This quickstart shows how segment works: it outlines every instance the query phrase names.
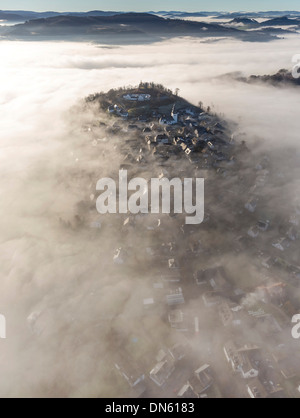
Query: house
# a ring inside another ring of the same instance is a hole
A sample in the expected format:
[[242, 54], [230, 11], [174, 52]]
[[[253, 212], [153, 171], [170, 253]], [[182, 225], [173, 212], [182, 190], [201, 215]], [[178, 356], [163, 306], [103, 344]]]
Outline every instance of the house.
[[287, 300], [287, 292], [286, 285], [287, 284], [279, 282], [281, 283], [275, 283], [271, 284], [268, 286], [262, 286], [257, 288], [258, 293], [261, 299], [266, 303], [272, 303], [277, 305], [281, 305], [283, 303]]
[[170, 326], [178, 331], [183, 332], [187, 332], [189, 329], [189, 327], [187, 319], [183, 311], [176, 309], [173, 310], [172, 309], [168, 315], [168, 320], [170, 324]]
[[249, 346], [245, 345], [244, 347], [238, 348], [236, 344], [232, 341], [229, 341], [223, 348], [225, 356], [228, 362], [231, 366], [234, 372], [239, 372], [244, 379], [247, 379], [257, 377], [259, 372], [251, 357], [252, 352], [255, 352], [260, 349], [256, 346]]
[[159, 124], [162, 125], [173, 125], [177, 123], [177, 119], [176, 121], [172, 116], [166, 116], [159, 119]]
[[262, 266], [269, 269], [270, 268], [275, 264], [275, 259], [273, 257], [269, 256], [265, 258], [264, 258], [261, 264], [262, 264]]
[[258, 203], [258, 199], [255, 197], [254, 197], [249, 200], [248, 201], [245, 205], [245, 207], [249, 212], [254, 213], [256, 209]]
[[198, 398], [197, 394], [194, 391], [192, 386], [188, 382], [181, 388], [177, 395], [178, 398], [184, 398], [189, 399]]
[[184, 151], [185, 152], [187, 148], [187, 144], [183, 142], [180, 144], [180, 146], [183, 152]]
[[265, 388], [259, 380], [258, 378], [254, 378], [246, 385], [247, 391], [249, 395], [250, 398], [267, 398], [268, 396], [268, 394]]
[[143, 305], [145, 309], [149, 309], [153, 307], [155, 304], [155, 302], [153, 298], [145, 298], [147, 299], [143, 299]]
[[139, 129], [137, 125], [135, 124], [129, 124], [128, 126], [128, 130], [138, 130]]
[[182, 143], [184, 143], [184, 138], [182, 137], [174, 137], [173, 140], [173, 144], [176, 145], [181, 146]]
[[203, 285], [205, 285], [207, 282], [203, 274], [203, 270], [199, 270], [201, 271], [196, 271], [194, 274], [194, 278], [196, 282], [196, 283], [198, 286]]
[[298, 226], [299, 224], [299, 215], [296, 214], [298, 213], [291, 215], [289, 219], [289, 223], [294, 224], [292, 225]]
[[259, 228], [256, 226], [252, 226], [248, 231], [248, 235], [253, 238], [257, 238], [259, 235]]
[[116, 103], [113, 107], [114, 107], [114, 111], [117, 112], [117, 113], [122, 111], [122, 107], [121, 109]]
[[198, 116], [198, 120], [201, 121], [210, 121], [212, 120], [212, 116], [205, 112], [203, 112]]
[[221, 298], [219, 293], [218, 292], [210, 291], [211, 292], [207, 292], [201, 296], [204, 302], [205, 307], [209, 308], [217, 305], [220, 304], [222, 299]]
[[212, 386], [214, 380], [212, 375], [212, 371], [210, 365], [206, 364], [204, 364], [204, 365], [197, 369], [189, 380], [189, 382], [193, 388], [194, 391], [198, 396], [204, 392]]
[[297, 372], [295, 369], [295, 365], [294, 361], [293, 356], [290, 356], [288, 351], [285, 346], [279, 346], [273, 351], [272, 356], [281, 374], [286, 380], [294, 378], [297, 374]]
[[180, 287], [176, 289], [171, 291], [166, 297], [167, 304], [170, 306], [184, 304], [185, 302], [184, 297], [182, 291], [182, 290]]
[[151, 95], [149, 94], [142, 94], [138, 93], [140, 94], [129, 94], [123, 95], [123, 99], [129, 101], [147, 101], [151, 100]]
[[168, 358], [168, 354], [165, 349], [160, 349], [158, 353], [155, 358], [157, 363], [161, 362], [162, 361], [167, 359]]
[[154, 368], [150, 371], [150, 378], [154, 383], [160, 387], [163, 386], [175, 370], [175, 366], [174, 361], [170, 360], [172, 359], [167, 358], [167, 359], [161, 361], [156, 364]]
[[122, 110], [118, 113], [120, 114], [118, 115], [125, 119], [128, 118], [129, 114], [126, 110]]
[[159, 134], [154, 138], [154, 142], [160, 144], [170, 144], [172, 142], [168, 135], [166, 134]]
[[142, 392], [138, 395], [140, 396], [146, 389], [144, 383], [145, 378], [145, 374], [139, 370], [136, 366], [132, 364], [130, 360], [128, 360], [128, 356], [124, 356], [124, 353], [118, 355], [118, 358], [114, 365], [115, 368], [121, 377], [125, 379], [128, 384], [131, 388], [135, 388], [138, 392]]
[[194, 275], [197, 285], [201, 285], [205, 283], [210, 284], [213, 290], [216, 291], [220, 292], [229, 290], [231, 286], [230, 285], [227, 278], [225, 270], [222, 266], [218, 266], [220, 267], [215, 267], [201, 270], [197, 271], [195, 275]]
[[194, 150], [194, 147], [191, 145], [190, 145], [185, 149], [185, 153], [188, 157]]
[[138, 121], [144, 123], [145, 123], [149, 120], [148, 119], [146, 115], [141, 115], [138, 117]]
[[179, 269], [171, 269], [169, 268], [168, 270], [164, 271], [161, 275], [163, 282], [174, 283], [178, 283], [181, 281], [181, 277]]
[[211, 150], [215, 150], [215, 146], [210, 140], [209, 142], [208, 140], [207, 145]]
[[[189, 240], [188, 244], [188, 248], [187, 246], [186, 251], [188, 253], [197, 254], [201, 253], [203, 251], [202, 246], [202, 242], [199, 240], [193, 239], [193, 237]], [[198, 278], [198, 272], [195, 272], [193, 276], [196, 281], [197, 284], [202, 284], [204, 283], [199, 283], [197, 282]], [[208, 221], [209, 220], [209, 216], [207, 213], [206, 216], [203, 222], [204, 223]], [[201, 275], [199, 278], [201, 282]]]
[[220, 303], [219, 310], [219, 315], [224, 327], [233, 326], [238, 326], [242, 324], [242, 321], [240, 316], [240, 312], [242, 309], [242, 307], [237, 305], [232, 304], [232, 307], [229, 302], [224, 302]]
[[255, 184], [257, 187], [257, 188], [265, 186], [267, 180], [267, 176], [268, 172], [266, 173], [261, 173], [261, 174], [257, 176], [255, 183]]
[[225, 126], [223, 126], [220, 122], [216, 122], [213, 126], [212, 129], [215, 135], [217, 133], [223, 133], [221, 132], [225, 131]]
[[184, 112], [189, 115], [194, 116], [196, 116], [196, 112], [195, 109], [194, 109], [190, 107], [186, 108], [185, 108]]
[[204, 271], [204, 275], [209, 282], [213, 290], [213, 291], [224, 292], [230, 290], [231, 286], [228, 280], [225, 270], [221, 265], [220, 267], [212, 268], [208, 269]]
[[194, 318], [194, 327], [195, 335], [199, 334], [199, 318], [200, 317], [196, 316]]
[[177, 261], [174, 259], [169, 259], [168, 261], [168, 265], [169, 269], [178, 270], [179, 267]]
[[174, 345], [169, 349], [170, 356], [171, 355], [175, 362], [182, 360], [186, 355], [187, 351], [187, 344], [178, 343]]
[[111, 114], [115, 113], [119, 116], [123, 117], [124, 118], [128, 118], [129, 115], [127, 111], [120, 107], [116, 104], [114, 105], [110, 105], [108, 108], [108, 112]]
[[265, 220], [259, 220], [257, 224], [257, 228], [262, 231], [264, 232], [267, 231], [270, 225], [270, 221], [269, 220], [263, 221]]
[[281, 251], [284, 251], [290, 247], [291, 243], [289, 239], [284, 237], [282, 237], [277, 241], [272, 244], [273, 247]]
[[179, 122], [178, 117], [179, 119], [179, 113], [177, 112], [175, 112], [175, 104], [172, 109], [171, 114], [170, 116], [166, 116], [159, 119], [159, 124], [162, 125], [174, 125], [178, 123]]
[[212, 135], [209, 133], [205, 133], [200, 137], [201, 141], [202, 141], [206, 143], [210, 142], [214, 139], [213, 135]]
[[294, 227], [296, 226], [291, 226], [288, 230], [286, 234], [289, 239], [293, 241], [297, 240], [299, 235], [298, 232], [298, 230]]
[[118, 265], [121, 265], [125, 263], [126, 259], [126, 253], [122, 248], [118, 248], [115, 252], [113, 258], [113, 262]]
[[222, 161], [226, 160], [227, 159], [226, 155], [222, 152], [216, 151], [218, 152], [216, 152], [213, 154], [212, 154], [215, 160], [219, 162]]

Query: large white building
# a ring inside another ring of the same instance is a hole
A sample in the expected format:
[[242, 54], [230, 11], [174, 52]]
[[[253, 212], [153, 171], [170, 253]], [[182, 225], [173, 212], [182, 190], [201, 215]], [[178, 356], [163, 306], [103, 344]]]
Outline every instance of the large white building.
[[151, 95], [149, 94], [127, 94], [123, 96], [123, 99], [130, 101], [147, 101], [151, 100]]

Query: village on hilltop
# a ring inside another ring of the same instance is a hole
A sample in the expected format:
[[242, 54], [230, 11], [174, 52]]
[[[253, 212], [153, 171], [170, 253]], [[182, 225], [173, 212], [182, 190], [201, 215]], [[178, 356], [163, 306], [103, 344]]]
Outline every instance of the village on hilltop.
[[[124, 88], [89, 96], [85, 103], [99, 107], [99, 118], [83, 128], [87, 135], [93, 139], [93, 146], [100, 145], [99, 132], [104, 132], [107, 141], [115, 140], [122, 157], [119, 169], [126, 169], [132, 176], [139, 174], [166, 177], [204, 177], [206, 182], [205, 220], [200, 226], [185, 225], [181, 214], [160, 215], [138, 214], [117, 215], [118, 221], [116, 228], [122, 232], [122, 239], [111, 255], [111, 262], [120, 273], [135, 266], [137, 277], [143, 277], [148, 289], [136, 303], [142, 307], [145, 318], [159, 317], [174, 337], [173, 343], [162, 338], [156, 349], [156, 356], [143, 358], [143, 344], [153, 344], [146, 332], [136, 322], [136, 334], [116, 355], [114, 368], [123, 383], [124, 396], [135, 397], [141, 396], [186, 398], [230, 396], [255, 398], [300, 396], [300, 368], [295, 360], [295, 344], [290, 335], [290, 317], [300, 309], [294, 291], [299, 288], [300, 272], [296, 242], [299, 238], [300, 206], [296, 205], [287, 217], [277, 212], [277, 208], [270, 207], [268, 193], [289, 174], [273, 172], [272, 155], [251, 153], [243, 139], [233, 132], [232, 125], [202, 105], [191, 105], [178, 94], [153, 83], [142, 83], [136, 88]], [[101, 234], [106, 221], [94, 216], [81, 222]]]

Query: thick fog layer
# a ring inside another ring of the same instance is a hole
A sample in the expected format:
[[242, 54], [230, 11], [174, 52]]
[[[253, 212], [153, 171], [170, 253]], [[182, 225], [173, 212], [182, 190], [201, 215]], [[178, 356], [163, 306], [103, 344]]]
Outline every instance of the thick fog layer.
[[[247, 134], [242, 137], [256, 153], [292, 147], [297, 157], [299, 150], [299, 93], [297, 88], [278, 88], [261, 84], [248, 84], [235, 81], [225, 73], [240, 72], [246, 75], [275, 73], [281, 68], [292, 68], [292, 55], [299, 53], [299, 37], [288, 36], [284, 39], [266, 43], [245, 43], [227, 40], [211, 40], [177, 39], [157, 44], [115, 47], [78, 43], [1, 42], [0, 93], [0, 232], [0, 312], [7, 318], [7, 340], [0, 340], [0, 396], [114, 396], [123, 392], [110, 377], [116, 352], [146, 328], [149, 337], [143, 355], [155, 357], [160, 341], [167, 343], [170, 331], [159, 315], [141, 318], [142, 300], [148, 293], [147, 274], [140, 265], [123, 270], [113, 264], [113, 251], [121, 246], [118, 223], [100, 233], [78, 227], [81, 217], [90, 216], [93, 221], [100, 219], [93, 198], [97, 181], [101, 176], [118, 169], [121, 158], [117, 148], [108, 142], [98, 154], [82, 128], [95, 114], [80, 111], [80, 100], [90, 94], [121, 86], [136, 85], [141, 81], [155, 81], [173, 90], [180, 88], [179, 94], [193, 103], [203, 102], [204, 106], [212, 106], [214, 111], [239, 124], [238, 131]], [[216, 337], [207, 323], [203, 333], [203, 348]], [[236, 263], [236, 275], [243, 271], [249, 260], [240, 258]], [[289, 192], [292, 197], [298, 186], [296, 178]], [[286, 163], [278, 158], [278, 169]], [[255, 298], [255, 292], [247, 297]]]

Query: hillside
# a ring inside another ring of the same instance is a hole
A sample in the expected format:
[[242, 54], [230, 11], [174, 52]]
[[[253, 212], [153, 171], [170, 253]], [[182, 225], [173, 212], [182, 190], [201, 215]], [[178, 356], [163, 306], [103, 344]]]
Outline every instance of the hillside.
[[294, 18], [292, 19], [287, 16], [283, 16], [283, 17], [274, 18], [261, 23], [261, 26], [283, 26], [300, 25], [300, 21], [299, 20]]
[[[153, 14], [145, 13], [125, 13], [109, 16], [78, 16], [62, 15], [46, 18], [30, 20], [24, 23], [9, 28], [5, 35], [10, 38], [47, 37], [57, 38], [68, 37], [73, 37], [96, 40], [124, 40], [124, 36], [131, 37], [136, 40], [143, 37], [147, 37], [152, 40], [158, 40], [162, 37], [189, 36], [205, 37], [210, 36], [220, 37], [219, 36], [237, 37], [243, 40], [255, 40], [258, 35], [253, 33], [246, 33], [235, 28], [231, 28], [216, 24], [182, 20], [178, 19], [167, 19]], [[260, 35], [265, 41], [270, 39], [269, 35]]]
[[276, 74], [270, 75], [262, 75], [264, 76], [256, 75], [251, 75], [250, 77], [246, 78], [242, 77], [237, 79], [241, 81], [249, 83], [261, 82], [270, 84], [276, 86], [300, 86], [300, 78], [297, 78], [293, 77], [292, 73], [289, 71], [285, 69], [280, 69]]
[[[141, 83], [137, 87], [113, 89], [106, 93], [99, 93], [91, 95], [86, 99], [87, 103], [98, 103], [100, 108], [105, 111], [110, 107], [116, 105], [130, 116], [139, 117], [146, 116], [148, 117], [153, 115], [153, 113], [158, 114], [170, 113], [173, 106], [176, 105], [176, 108], [189, 107], [194, 107], [184, 99], [178, 95], [178, 92], [173, 92], [170, 90], [159, 84], [149, 83]], [[123, 98], [128, 95], [148, 95], [152, 98], [149, 100], [127, 100]]]

